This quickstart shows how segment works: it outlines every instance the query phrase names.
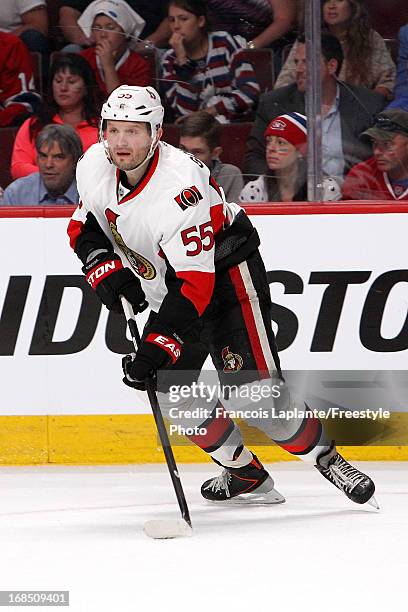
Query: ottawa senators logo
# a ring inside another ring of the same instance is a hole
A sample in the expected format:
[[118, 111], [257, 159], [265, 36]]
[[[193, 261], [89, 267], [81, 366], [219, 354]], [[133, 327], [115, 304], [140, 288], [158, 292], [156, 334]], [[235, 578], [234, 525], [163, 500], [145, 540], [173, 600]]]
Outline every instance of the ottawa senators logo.
[[239, 371], [242, 367], [243, 363], [243, 358], [239, 354], [235, 354], [230, 351], [229, 346], [228, 346], [224, 348], [223, 347], [221, 355], [224, 363], [223, 371], [226, 373], [231, 373]]
[[191, 186], [191, 187], [183, 189], [180, 194], [179, 194], [174, 198], [177, 203], [183, 211], [189, 207], [193, 207], [197, 206], [201, 199], [202, 201], [202, 196], [200, 192], [196, 186]]
[[130, 249], [125, 243], [117, 228], [117, 219], [119, 216], [109, 209], [106, 209], [105, 214], [109, 224], [111, 232], [118, 247], [124, 253], [132, 268], [139, 276], [146, 280], [153, 280], [156, 276], [156, 271], [152, 263], [150, 262], [144, 257], [138, 253]]

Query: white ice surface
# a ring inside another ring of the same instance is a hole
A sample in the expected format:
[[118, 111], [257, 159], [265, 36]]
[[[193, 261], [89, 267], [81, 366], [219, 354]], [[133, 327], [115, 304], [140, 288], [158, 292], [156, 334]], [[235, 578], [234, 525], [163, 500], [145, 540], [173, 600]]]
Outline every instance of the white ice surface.
[[353, 504], [309, 466], [296, 462], [270, 465], [277, 489], [288, 498], [285, 504], [269, 507], [214, 507], [200, 498], [200, 482], [219, 471], [216, 465], [179, 466], [194, 525], [194, 537], [159, 541], [149, 539], [142, 531], [143, 523], [152, 518], [179, 518], [178, 509], [165, 466], [63, 467], [0, 467], [0, 590], [70, 590], [70, 610], [77, 612], [180, 611], [248, 612], [266, 610], [279, 612], [396, 611], [408, 609], [408, 463], [360, 463], [360, 467], [375, 478], [380, 512]]

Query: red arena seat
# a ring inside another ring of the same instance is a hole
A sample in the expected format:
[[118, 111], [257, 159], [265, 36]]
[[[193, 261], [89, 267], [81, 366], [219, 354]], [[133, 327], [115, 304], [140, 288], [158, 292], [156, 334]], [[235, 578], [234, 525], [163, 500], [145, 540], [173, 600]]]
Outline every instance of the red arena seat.
[[408, 3], [400, 0], [370, 0], [366, 5], [373, 28], [379, 32], [384, 38], [389, 39], [397, 38], [400, 27], [408, 23]]

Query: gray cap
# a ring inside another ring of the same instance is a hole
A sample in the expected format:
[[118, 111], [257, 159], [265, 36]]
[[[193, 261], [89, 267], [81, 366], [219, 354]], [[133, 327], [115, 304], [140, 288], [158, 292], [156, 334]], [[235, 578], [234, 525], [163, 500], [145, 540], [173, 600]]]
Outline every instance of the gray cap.
[[390, 140], [398, 133], [402, 134], [408, 138], [408, 112], [400, 109], [390, 109], [382, 112], [377, 115], [374, 120], [374, 125], [362, 133], [361, 136], [365, 136], [379, 140]]

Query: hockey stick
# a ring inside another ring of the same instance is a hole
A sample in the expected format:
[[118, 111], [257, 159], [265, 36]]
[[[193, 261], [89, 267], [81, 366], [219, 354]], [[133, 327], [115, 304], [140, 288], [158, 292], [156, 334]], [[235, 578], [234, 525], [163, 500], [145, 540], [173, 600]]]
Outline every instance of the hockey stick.
[[[192, 526], [188, 508], [171, 445], [168, 436], [163, 419], [156, 393], [153, 387], [151, 379], [146, 382], [146, 389], [162, 447], [181, 513], [183, 519], [165, 520], [152, 520], [145, 523], [144, 528], [145, 533], [152, 538], [159, 539], [173, 538], [183, 536], [188, 536], [192, 535]], [[131, 304], [121, 295], [122, 306], [135, 350], [137, 351], [141, 341], [134, 313]]]

